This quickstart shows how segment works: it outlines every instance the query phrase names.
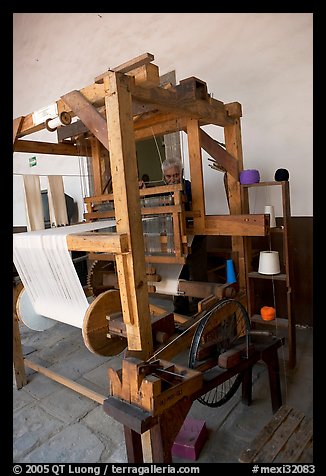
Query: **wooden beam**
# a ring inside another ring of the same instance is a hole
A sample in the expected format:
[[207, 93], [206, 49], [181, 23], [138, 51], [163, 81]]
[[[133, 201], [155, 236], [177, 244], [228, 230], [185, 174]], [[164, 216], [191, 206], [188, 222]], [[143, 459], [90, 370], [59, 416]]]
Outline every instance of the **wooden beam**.
[[106, 400], [107, 396], [98, 393], [78, 383], [51, 370], [36, 363], [35, 363], [28, 359], [25, 359], [25, 364], [26, 366], [59, 383], [96, 402], [101, 405]]
[[135, 131], [155, 126], [161, 124], [168, 123], [171, 121], [175, 121], [175, 128], [177, 128], [178, 117], [173, 113], [169, 112], [165, 112], [161, 113], [156, 109], [150, 112], [146, 112], [134, 117], [134, 129]]
[[86, 232], [81, 234], [75, 234], [67, 235], [66, 239], [68, 248], [71, 251], [102, 252], [111, 253], [125, 253], [129, 251], [129, 242], [127, 234], [123, 233], [99, 233]]
[[[147, 87], [146, 82], [148, 78], [141, 69], [135, 76], [131, 76], [130, 90], [134, 98], [145, 103], [150, 103], [157, 106], [161, 110], [171, 111], [180, 116], [190, 116], [197, 119], [203, 123], [215, 124], [223, 127], [233, 123], [234, 119], [227, 112], [222, 102], [211, 98], [205, 99], [199, 99], [195, 97], [189, 99], [188, 94], [183, 95], [181, 88], [178, 94], [176, 90], [166, 89], [159, 87]], [[105, 101], [105, 97], [104, 84], [94, 83], [78, 91], [84, 98], [96, 108], [104, 105]], [[19, 137], [41, 130], [45, 128], [45, 122], [38, 124], [34, 124], [33, 117], [33, 113], [24, 116], [20, 132], [16, 135]], [[73, 118], [72, 110], [63, 97], [55, 102], [59, 116], [63, 112], [69, 112]], [[153, 77], [149, 81], [153, 83]]]
[[194, 226], [197, 230], [197, 234], [204, 234], [199, 230], [203, 230], [205, 226], [205, 208], [204, 187], [203, 180], [202, 161], [200, 137], [200, 128], [197, 120], [193, 119], [189, 119], [187, 123], [188, 147], [192, 195], [192, 209], [200, 212], [200, 215], [194, 217]]
[[233, 119], [227, 115], [226, 111], [222, 102], [218, 101], [207, 100], [192, 98], [186, 100], [175, 92], [170, 89], [154, 88], [146, 89], [131, 82], [131, 92], [133, 97], [144, 102], [156, 104], [160, 110], [172, 111], [182, 116], [188, 116], [197, 119], [206, 123], [215, 124], [220, 126], [224, 126], [233, 123]]
[[[17, 389], [20, 389], [27, 384], [27, 380], [25, 371], [24, 362], [23, 352], [22, 348], [20, 331], [19, 324], [19, 319], [16, 313], [16, 309], [14, 306], [13, 319], [13, 363], [14, 371], [16, 382]], [[15, 297], [15, 286], [14, 288], [14, 303], [15, 305], [18, 298], [18, 291]], [[23, 285], [17, 286], [17, 290], [22, 291]]]
[[[212, 216], [205, 216], [205, 227], [201, 234], [210, 235], [228, 235], [233, 237], [254, 236], [267, 236], [269, 228], [267, 215], [263, 214], [250, 214], [248, 215], [234, 215]], [[200, 232], [195, 230], [194, 230], [195, 235]]]
[[95, 78], [95, 83], [103, 83], [103, 77], [107, 75], [109, 71], [113, 71], [117, 72], [126, 73], [131, 71], [141, 66], [149, 63], [154, 60], [154, 55], [153, 55], [149, 53], [145, 53], [141, 55], [121, 64], [114, 68], [110, 69], [110, 68], [106, 71], [100, 75]]
[[147, 52], [119, 65], [112, 70], [116, 72], [126, 73], [141, 66], [141, 65], [149, 63], [154, 60], [154, 55]]
[[[174, 193], [182, 190], [182, 184], [174, 184], [170, 185], [165, 185], [147, 188], [148, 189], [137, 189], [140, 197], [146, 196], [150, 196], [160, 194], [158, 195], [169, 193]], [[84, 203], [100, 203], [114, 200], [114, 194], [100, 194], [102, 195], [86, 197], [84, 199]]]
[[21, 140], [17, 140], [14, 146], [14, 152], [33, 153], [54, 155], [77, 156], [80, 154], [80, 150], [73, 144], [61, 143], [60, 144], [43, 142], [37, 141]]
[[17, 139], [18, 133], [19, 133], [23, 123], [24, 117], [25, 116], [21, 116], [15, 119], [14, 118], [13, 125], [13, 144], [14, 146]]
[[92, 153], [92, 165], [93, 175], [94, 195], [101, 195], [103, 192], [102, 176], [101, 165], [101, 159], [100, 142], [95, 136], [90, 138]]
[[239, 178], [239, 164], [237, 160], [229, 153], [219, 145], [217, 141], [213, 139], [204, 131], [200, 128], [200, 139], [202, 148], [220, 165], [224, 167], [229, 174], [236, 180], [240, 179]]
[[180, 81], [180, 82], [175, 88], [178, 96], [184, 100], [192, 99], [197, 98], [207, 100], [209, 99], [206, 82], [203, 81], [195, 77], [190, 77]]
[[228, 115], [233, 118], [238, 118], [242, 117], [242, 107], [240, 103], [238, 102], [234, 102], [230, 103], [224, 104]]
[[[151, 63], [147, 63], [149, 64], [144, 64], [125, 72], [129, 76], [135, 77], [137, 84], [141, 84], [142, 87], [147, 88], [157, 86], [159, 86], [160, 82], [159, 75], [159, 70], [157, 66]], [[99, 76], [95, 78], [95, 83], [102, 84], [104, 77], [108, 74], [109, 70], [108, 71]], [[110, 71], [117, 71], [115, 68]]]
[[94, 135], [104, 146], [108, 150], [108, 140], [107, 125], [106, 121], [93, 105], [84, 96], [80, 91], [75, 90], [61, 97], [64, 101], [70, 108], [76, 116], [77, 115], [81, 119], [83, 123]]
[[57, 138], [58, 142], [61, 142], [68, 138], [75, 137], [82, 135], [88, 132], [89, 132], [88, 128], [83, 124], [81, 120], [76, 120], [76, 121], [64, 127], [59, 127], [57, 130]]
[[135, 129], [135, 137], [136, 141], [142, 140], [150, 138], [153, 138], [153, 135], [157, 137], [158, 136], [162, 136], [166, 134], [183, 131], [186, 129], [186, 117], [177, 117], [179, 118], [172, 119], [161, 123], [157, 123], [152, 126], [140, 127], [143, 125], [139, 124], [140, 128]]
[[[104, 97], [105, 96], [103, 83], [101, 84], [94, 83], [85, 87], [80, 90], [81, 94], [91, 103], [96, 107], [103, 106], [105, 102]], [[145, 65], [145, 73], [143, 66], [134, 71], [133, 79], [136, 85], [140, 85], [142, 84], [147, 88], [149, 84], [153, 85], [155, 81], [154, 74], [153, 68], [156, 65]], [[33, 119], [33, 113], [31, 113], [23, 117], [22, 125], [18, 134], [17, 137], [22, 137], [46, 128], [45, 121], [40, 124], [34, 124]], [[72, 112], [68, 105], [61, 99], [56, 101], [57, 110], [59, 114], [65, 111], [70, 113]]]
[[137, 78], [137, 83], [142, 85], [141, 86], [145, 88], [159, 87], [160, 84], [159, 69], [157, 65], [150, 63], [149, 64], [143, 65], [131, 71], [126, 74]]
[[131, 78], [120, 73], [110, 72], [104, 79], [104, 85], [106, 93], [105, 103], [106, 107], [108, 129], [110, 133], [108, 137], [113, 190], [117, 232], [128, 234], [130, 253], [123, 255], [116, 255], [116, 261], [123, 314], [123, 318], [127, 328], [128, 349], [135, 352], [138, 357], [145, 360], [151, 356], [153, 349], [147, 281], [144, 255], [145, 255], [139, 196], [136, 151], [133, 127], [132, 112], [132, 102], [130, 92]]
[[199, 298], [207, 298], [207, 296], [212, 296], [218, 298], [216, 299], [221, 299], [226, 296], [226, 290], [229, 285], [227, 284], [223, 284], [210, 282], [190, 281], [180, 279], [182, 280], [178, 280], [178, 291], [183, 293], [187, 296], [191, 296]]
[[[96, 107], [104, 106], [104, 89], [103, 84], [95, 84], [95, 83], [81, 89], [80, 92], [88, 101]], [[33, 117], [33, 112], [24, 117], [23, 123], [20, 131], [17, 137], [22, 137], [29, 134], [42, 130], [46, 128], [45, 121], [39, 124], [34, 124]], [[58, 99], [60, 100], [55, 101], [59, 115], [63, 112], [72, 112], [71, 108], [61, 99]]]
[[[241, 107], [239, 108], [239, 103], [237, 107], [231, 107], [230, 104], [228, 109], [231, 114], [235, 115], [233, 124], [228, 125], [224, 127], [224, 131], [226, 151], [236, 159], [238, 163], [238, 169], [239, 171], [243, 170], [243, 158], [240, 117], [238, 115], [241, 111]], [[230, 214], [236, 214], [249, 213], [248, 200], [248, 191], [245, 189], [241, 189], [239, 180], [227, 173], [227, 180]], [[246, 289], [246, 272], [247, 274], [245, 256], [245, 240], [244, 236], [249, 236], [244, 233], [239, 233], [239, 237], [233, 236], [232, 239], [232, 251], [238, 254], [238, 259], [235, 265], [237, 274], [239, 275], [239, 283], [240, 289]]]
[[[88, 128], [83, 124], [81, 120], [77, 120], [64, 127], [59, 127], [57, 130], [57, 134], [58, 142], [61, 142], [65, 139], [72, 137], [81, 135], [89, 132]], [[132, 106], [134, 119], [135, 124], [139, 122], [139, 118], [147, 117], [149, 116], [151, 117], [158, 114], [157, 106], [150, 104], [145, 104], [134, 99]], [[98, 112], [105, 117], [105, 106], [98, 107]]]

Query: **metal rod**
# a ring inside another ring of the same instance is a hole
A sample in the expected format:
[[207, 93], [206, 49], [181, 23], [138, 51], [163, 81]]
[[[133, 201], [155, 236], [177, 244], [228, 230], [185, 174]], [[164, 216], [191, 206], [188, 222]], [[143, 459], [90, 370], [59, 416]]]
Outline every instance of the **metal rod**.
[[87, 255], [83, 255], [85, 256], [77, 257], [72, 259], [73, 262], [76, 263], [83, 261], [85, 261], [88, 257]]

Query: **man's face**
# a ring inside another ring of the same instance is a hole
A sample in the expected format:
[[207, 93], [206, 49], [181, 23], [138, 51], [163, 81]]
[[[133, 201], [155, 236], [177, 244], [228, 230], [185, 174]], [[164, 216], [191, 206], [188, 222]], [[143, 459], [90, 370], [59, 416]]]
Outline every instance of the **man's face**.
[[164, 178], [165, 180], [168, 185], [177, 184], [181, 182], [181, 171], [179, 167], [178, 166], [174, 166], [169, 168], [165, 170]]

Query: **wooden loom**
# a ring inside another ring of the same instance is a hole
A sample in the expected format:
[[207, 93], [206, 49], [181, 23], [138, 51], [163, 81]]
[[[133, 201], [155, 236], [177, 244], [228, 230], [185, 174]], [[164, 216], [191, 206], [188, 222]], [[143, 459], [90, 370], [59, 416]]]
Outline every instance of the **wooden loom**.
[[[80, 90], [67, 93], [55, 102], [57, 117], [59, 142], [55, 144], [27, 140], [22, 138], [41, 129], [55, 130], [49, 118], [37, 122], [33, 113], [15, 119], [13, 125], [13, 140], [14, 152], [28, 152], [76, 156], [80, 155], [80, 135], [91, 144], [92, 161], [94, 178], [94, 196], [84, 199], [87, 206], [86, 221], [114, 216], [116, 220], [116, 233], [92, 233], [67, 235], [68, 250], [89, 252], [94, 258], [115, 259], [117, 270], [119, 291], [108, 291], [98, 296], [85, 318], [89, 338], [84, 341], [91, 351], [113, 356], [127, 345], [128, 351], [121, 370], [109, 369], [112, 397], [114, 402], [23, 358], [17, 316], [14, 319], [14, 363], [18, 389], [26, 384], [24, 364], [105, 405], [105, 411], [124, 423], [129, 461], [140, 462], [143, 458], [143, 451], [148, 460], [170, 462], [171, 440], [181, 426], [194, 398], [200, 394], [203, 384], [202, 372], [174, 364], [169, 360], [189, 346], [195, 331], [194, 321], [184, 323], [186, 332], [175, 339], [175, 322], [185, 322], [180, 318], [149, 305], [146, 262], [184, 263], [188, 246], [187, 234], [202, 235], [228, 235], [232, 237], [232, 255], [238, 275], [239, 290], [236, 298], [246, 306], [246, 236], [265, 236], [269, 229], [269, 215], [249, 215], [247, 189], [240, 188], [239, 173], [243, 168], [240, 119], [242, 106], [237, 102], [225, 104], [208, 95], [206, 83], [194, 77], [184, 79], [176, 86], [169, 85], [161, 86], [158, 67], [152, 63], [154, 56], [147, 53], [95, 78], [94, 83]], [[178, 185], [139, 190], [135, 141], [180, 131], [187, 133], [192, 191], [192, 212], [185, 212], [181, 201], [182, 186]], [[205, 212], [201, 148], [205, 150], [227, 173], [228, 196], [230, 215], [208, 216]], [[174, 254], [145, 256], [142, 215], [168, 213], [173, 217]], [[252, 365], [260, 359], [267, 361], [274, 380], [273, 409], [280, 407], [280, 389], [275, 377], [278, 367], [276, 350], [279, 344], [272, 343], [272, 352], [260, 349], [254, 353], [245, 365], [237, 360], [237, 370], [231, 369], [231, 376], [240, 372], [247, 372], [246, 401], [250, 401], [248, 382]], [[174, 197], [173, 204], [167, 207], [141, 209], [139, 197], [172, 192]], [[200, 128], [208, 124], [224, 127], [225, 149]], [[203, 303], [202, 311], [209, 309], [224, 296], [221, 289]], [[96, 210], [97, 204], [114, 202], [114, 212], [102, 212]], [[112, 184], [113, 194], [103, 193], [108, 176]], [[167, 423], [172, 418], [175, 422], [165, 443]], [[217, 325], [223, 318], [223, 310], [216, 317]], [[161, 454], [154, 449], [158, 437]], [[146, 413], [146, 418], [139, 416], [139, 408]], [[187, 218], [192, 220], [192, 228], [188, 229]], [[142, 434], [143, 448], [137, 434]]]

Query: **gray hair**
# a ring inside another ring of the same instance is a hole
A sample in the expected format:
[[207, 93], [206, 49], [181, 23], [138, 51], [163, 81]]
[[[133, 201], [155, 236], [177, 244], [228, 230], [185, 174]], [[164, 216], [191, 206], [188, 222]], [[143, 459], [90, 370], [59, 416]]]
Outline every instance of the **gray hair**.
[[177, 167], [180, 169], [180, 173], [182, 173], [183, 167], [182, 163], [179, 159], [175, 159], [171, 158], [173, 159], [165, 159], [162, 164], [162, 170], [163, 174], [164, 174], [166, 170], [172, 167]]

